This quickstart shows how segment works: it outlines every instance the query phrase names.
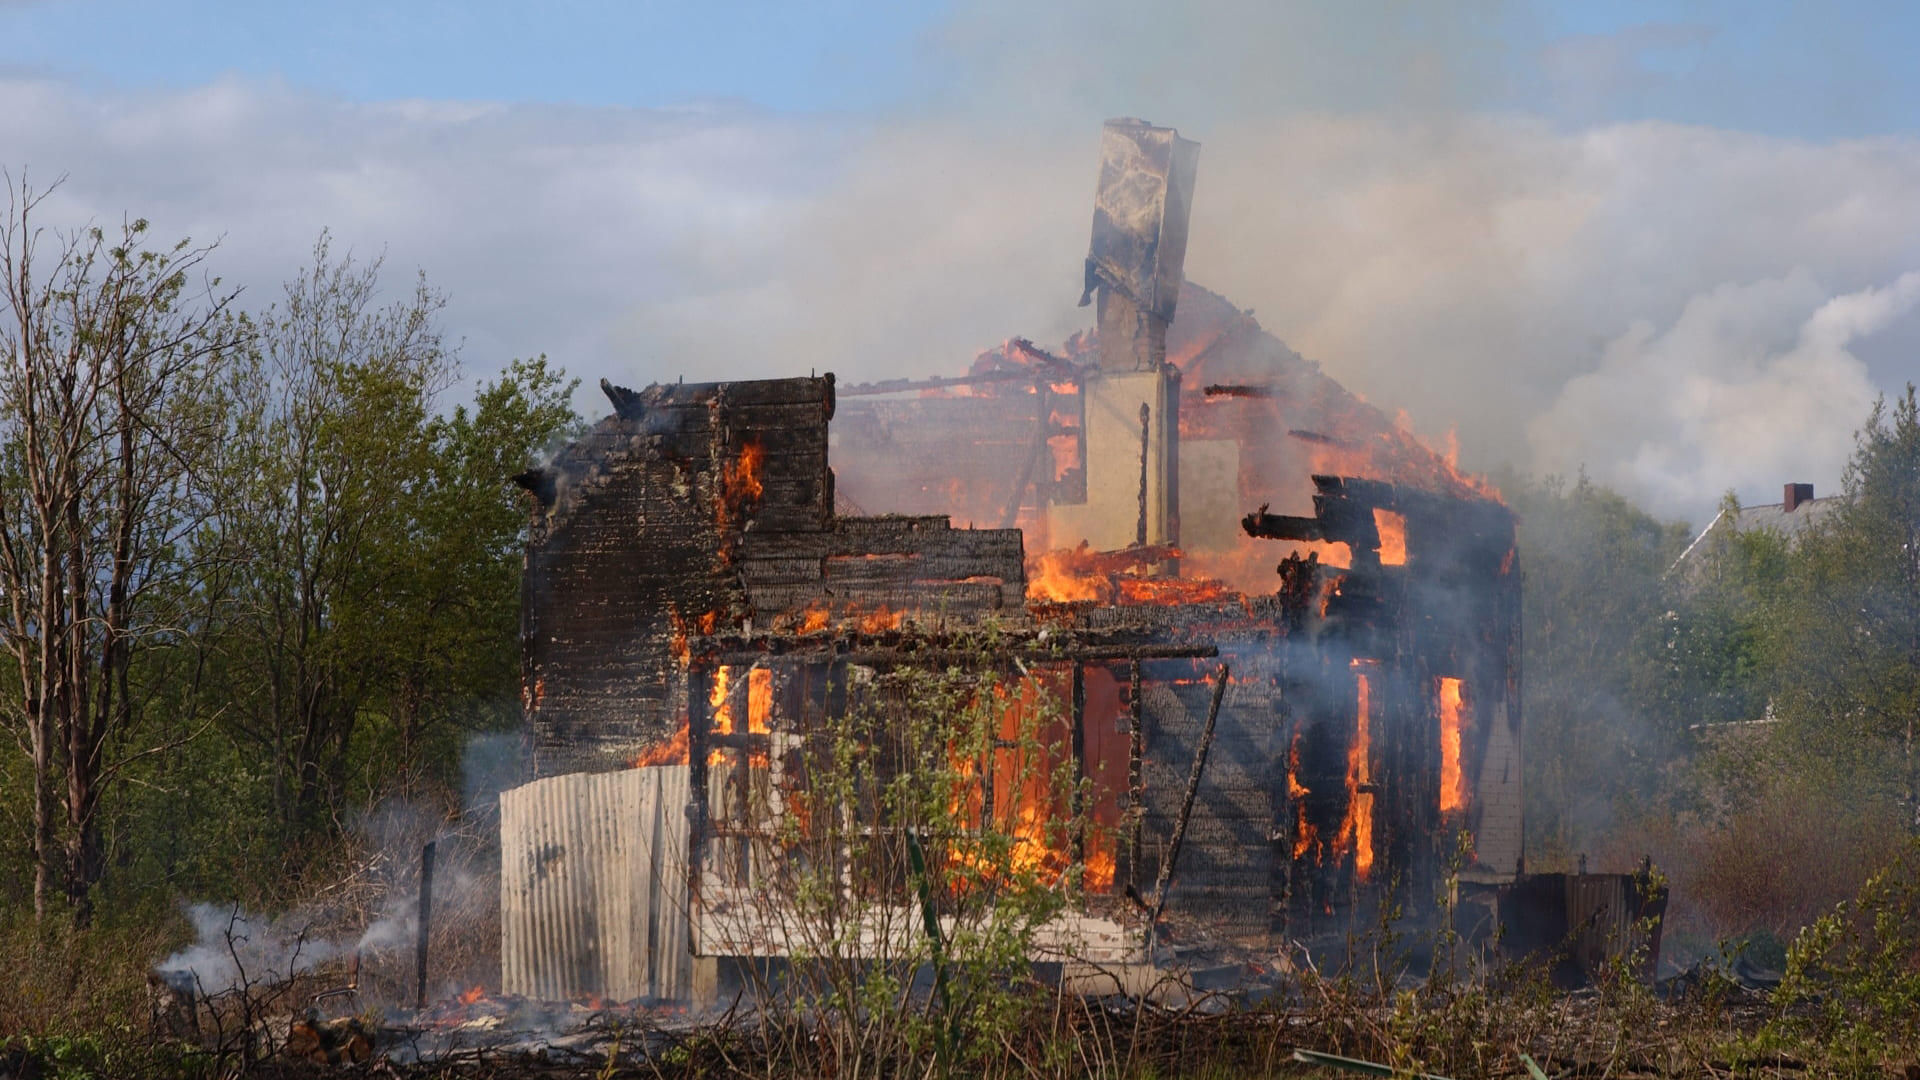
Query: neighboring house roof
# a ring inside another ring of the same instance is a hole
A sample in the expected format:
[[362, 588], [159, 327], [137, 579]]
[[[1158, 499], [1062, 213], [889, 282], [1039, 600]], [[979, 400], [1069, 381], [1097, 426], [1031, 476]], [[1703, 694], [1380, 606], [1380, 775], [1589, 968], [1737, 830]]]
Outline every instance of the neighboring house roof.
[[[1793, 510], [1787, 510], [1785, 502], [1741, 507], [1732, 527], [1739, 532], [1774, 530], [1793, 542], [1815, 523], [1823, 519], [1843, 502], [1841, 495], [1800, 500]], [[1667, 573], [1670, 578], [1677, 573], [1685, 574], [1709, 546], [1704, 542], [1717, 530], [1729, 527], [1728, 512], [1723, 509], [1698, 535], [1681, 554]]]

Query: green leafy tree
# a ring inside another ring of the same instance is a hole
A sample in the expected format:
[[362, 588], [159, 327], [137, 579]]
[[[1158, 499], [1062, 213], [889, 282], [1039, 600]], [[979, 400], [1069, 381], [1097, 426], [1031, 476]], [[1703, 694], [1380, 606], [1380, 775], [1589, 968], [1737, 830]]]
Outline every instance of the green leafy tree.
[[1910, 828], [1920, 830], [1920, 589], [1920, 410], [1911, 384], [1899, 398], [1878, 402], [1859, 435], [1843, 484], [1843, 501], [1800, 535], [1763, 615], [1773, 704], [1801, 761], [1823, 761], [1858, 794], [1900, 801]]
[[412, 504], [431, 465], [431, 402], [452, 379], [452, 360], [435, 320], [445, 301], [419, 280], [410, 297], [379, 305], [379, 262], [334, 261], [325, 235], [315, 244], [313, 264], [287, 285], [282, 303], [261, 317], [254, 376], [245, 383], [226, 480], [224, 530], [236, 573], [226, 634], [231, 658], [223, 691], [233, 696], [227, 724], [270, 756], [274, 805], [285, 824], [310, 823], [341, 801], [364, 706], [391, 677], [402, 641], [396, 616], [409, 584]]
[[101, 813], [104, 797], [131, 762], [168, 746], [150, 741], [147, 707], [156, 693], [142, 660], [154, 650], [197, 648], [189, 626], [207, 566], [196, 538], [214, 513], [207, 491], [228, 403], [218, 391], [246, 328], [225, 314], [233, 296], [212, 280], [194, 282], [210, 249], [183, 241], [164, 251], [144, 250], [146, 221], [47, 235], [33, 219], [46, 195], [21, 182], [0, 225], [0, 550], [0, 645], [14, 662], [0, 711], [26, 750], [32, 786], [29, 805], [35, 915], [44, 915], [55, 888], [62, 888], [78, 923], [90, 919], [94, 886], [102, 876]]
[[430, 466], [413, 509], [419, 545], [409, 556], [411, 568], [400, 629], [403, 643], [389, 700], [385, 733], [398, 743], [390, 759], [399, 763], [399, 787], [411, 788], [423, 771], [458, 763], [459, 738], [478, 728], [500, 728], [519, 722], [519, 616], [526, 515], [523, 493], [509, 480], [564, 434], [579, 428], [579, 419], [569, 403], [578, 380], [568, 380], [542, 358], [514, 361], [499, 378], [481, 386], [471, 409], [463, 405], [429, 422]]
[[457, 731], [500, 717], [516, 698], [519, 541], [524, 522], [508, 483], [544, 445], [577, 421], [568, 403], [574, 386], [541, 360], [518, 362], [480, 390], [473, 406], [437, 414], [438, 399], [458, 374], [455, 359], [437, 324], [445, 299], [420, 279], [402, 299], [381, 304], [380, 263], [334, 258], [323, 234], [311, 265], [289, 284], [281, 304], [261, 318], [255, 376], [244, 389], [226, 480], [230, 509], [223, 522], [235, 572], [230, 611], [219, 633], [227, 645], [220, 692], [232, 700], [228, 729], [266, 757], [276, 815], [291, 833], [329, 826], [346, 807], [386, 789], [412, 787], [424, 762], [438, 767], [457, 757]]

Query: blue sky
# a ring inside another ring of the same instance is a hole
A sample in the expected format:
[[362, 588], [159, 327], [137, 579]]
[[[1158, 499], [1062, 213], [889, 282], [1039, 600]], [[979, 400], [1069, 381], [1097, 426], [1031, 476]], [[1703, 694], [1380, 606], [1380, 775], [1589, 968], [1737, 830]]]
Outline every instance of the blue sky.
[[876, 3], [684, 2], [505, 2], [501, 0], [307, 3], [200, 0], [13, 0], [0, 6], [0, 53], [10, 61], [84, 79], [179, 88], [235, 73], [363, 100], [426, 98], [652, 107], [706, 99], [744, 100], [780, 110], [855, 110], [880, 106], [914, 94], [924, 81], [918, 42], [947, 12], [939, 0], [890, 0]]
[[[185, 88], [228, 75], [283, 80], [296, 87], [366, 102], [410, 98], [653, 107], [715, 100], [744, 102], [784, 112], [886, 112], [934, 98], [964, 98], [969, 69], [956, 64], [944, 40], [957, 13], [951, 0], [636, 2], [557, 0], [538, 4], [500, 0], [297, 3], [230, 0], [0, 0], [0, 63], [119, 88]], [[1481, 43], [1475, 105], [1540, 113], [1570, 122], [1657, 119], [1811, 138], [1914, 131], [1920, 115], [1920, 65], [1909, 60], [1920, 41], [1920, 5], [1908, 3], [1789, 3], [1778, 0], [1618, 1], [1609, 3], [1362, 5], [1417, 32], [1423, 23], [1471, 26]], [[1301, 102], [1322, 108], [1374, 104], [1342, 79], [1334, 86], [1345, 98]], [[1347, 4], [1296, 5], [1339, 24]], [[1177, 23], [1179, 5], [1165, 5], [1160, 20]]]
[[953, 370], [1009, 335], [1056, 342], [1085, 324], [1076, 305], [1099, 120], [1143, 115], [1203, 141], [1188, 276], [1227, 295], [1345, 384], [1435, 436], [1457, 428], [1468, 465], [1588, 472], [1664, 513], [1703, 519], [1727, 487], [1762, 502], [1790, 478], [1832, 490], [1873, 395], [1920, 378], [1920, 70], [1920, 4], [1733, 2], [1508, 3], [1497, 0], [1186, 0], [902, 0], [887, 3], [287, 2], [0, 0], [0, 167], [41, 184], [65, 178], [44, 213], [57, 226], [147, 216], [157, 236], [220, 240], [213, 266], [261, 307], [301, 265], [321, 229], [362, 258], [383, 254], [397, 284], [418, 269], [449, 295], [445, 326], [475, 379], [517, 357], [545, 352], [587, 382], [834, 372], [853, 380]]

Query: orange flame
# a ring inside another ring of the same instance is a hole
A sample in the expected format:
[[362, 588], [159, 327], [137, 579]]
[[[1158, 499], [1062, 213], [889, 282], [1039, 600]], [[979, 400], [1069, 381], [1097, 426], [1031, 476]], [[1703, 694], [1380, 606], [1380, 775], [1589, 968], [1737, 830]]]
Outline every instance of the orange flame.
[[[734, 722], [730, 689], [731, 669], [724, 664], [715, 668], [708, 699], [711, 712], [709, 731], [717, 735], [733, 734]], [[725, 761], [723, 750], [715, 749], [709, 752], [708, 764], [718, 766]]]
[[459, 995], [458, 1002], [464, 1005], [470, 1005], [478, 1002], [484, 997], [486, 992], [484, 986], [474, 986]]
[[1373, 514], [1380, 541], [1378, 552], [1380, 562], [1384, 565], [1404, 565], [1407, 558], [1405, 527], [1406, 523], [1404, 515], [1391, 511], [1375, 508]]
[[724, 467], [721, 479], [721, 488], [715, 511], [717, 525], [725, 530], [734, 517], [750, 503], [759, 499], [765, 490], [759, 474], [764, 452], [758, 441], [748, 441], [742, 444], [739, 454]]
[[868, 634], [875, 634], [900, 629], [904, 622], [905, 612], [887, 609], [883, 606], [864, 613], [859, 612], [857, 608], [849, 608], [848, 619], [854, 620], [860, 632]]
[[643, 749], [631, 762], [631, 767], [640, 768], [667, 765], [687, 765], [689, 753], [689, 730], [684, 717], [675, 733], [666, 740]]
[[[992, 693], [1003, 699], [999, 744], [989, 750], [991, 774], [1002, 779], [994, 785], [992, 806], [985, 806], [978, 768], [970, 761], [955, 762], [959, 783], [949, 802], [956, 816], [969, 827], [996, 830], [1013, 841], [1005, 868], [1019, 874], [1036, 874], [1048, 883], [1057, 882], [1070, 863], [1055, 823], [1059, 807], [1049, 783], [1058, 744], [1045, 738], [1037, 748], [1020, 743], [1022, 719], [1046, 697], [1058, 694], [1060, 688], [1039, 677], [1024, 679], [1012, 687], [996, 687]], [[949, 867], [967, 869], [990, 880], [998, 869], [963, 837], [950, 846], [946, 862]], [[1111, 852], [1102, 856], [1096, 844], [1088, 851], [1085, 884], [1087, 888], [1110, 888], [1114, 877]], [[955, 888], [966, 889], [965, 880], [951, 883]], [[1094, 865], [1104, 858], [1104, 868]]]
[[[1050, 781], [1054, 763], [1045, 744], [1036, 752], [1023, 748], [993, 750], [1000, 760], [996, 765], [996, 775], [1019, 778], [1020, 783], [996, 785], [996, 808], [1014, 841], [1010, 865], [1018, 872], [1039, 872], [1052, 881], [1067, 866], [1066, 853], [1050, 843], [1049, 833], [1054, 811]], [[1042, 698], [1058, 690], [1057, 685], [1050, 690], [1040, 678], [1027, 678], [1013, 688], [997, 687], [994, 693], [1008, 700], [1002, 712], [1002, 742], [1015, 743], [1020, 739], [1022, 718], [1039, 707]]]
[[1116, 875], [1116, 857], [1109, 841], [1101, 840], [1090, 843], [1085, 855], [1083, 885], [1088, 891], [1107, 892], [1113, 888]]
[[1083, 540], [1077, 548], [1048, 551], [1037, 556], [1028, 568], [1027, 592], [1030, 598], [1059, 602], [1090, 601], [1106, 602], [1111, 597], [1111, 584], [1106, 575], [1100, 572], [1094, 562], [1095, 554]]
[[1261, 564], [1264, 572], [1271, 576], [1272, 566], [1264, 565], [1280, 558], [1297, 555], [1302, 558], [1317, 554], [1320, 565], [1341, 569], [1349, 569], [1352, 563], [1352, 552], [1348, 543], [1337, 541], [1283, 541], [1277, 546], [1255, 549], [1254, 554]]
[[1459, 678], [1441, 677], [1440, 682], [1441, 772], [1439, 806], [1443, 815], [1455, 813], [1465, 808], [1468, 794], [1462, 764], [1463, 683]]
[[1312, 793], [1298, 778], [1301, 766], [1300, 755], [1301, 733], [1297, 728], [1291, 740], [1287, 760], [1287, 791], [1295, 809], [1295, 836], [1292, 857], [1298, 860], [1311, 851], [1319, 841], [1317, 831], [1309, 820], [1304, 799]]
[[[683, 717], [677, 730], [667, 739], [643, 749], [630, 763], [634, 768], [688, 764], [690, 752], [690, 736], [687, 720]], [[768, 732], [772, 708], [772, 669], [754, 668], [748, 674], [748, 731], [758, 733]], [[710, 730], [715, 734], [731, 734], [734, 729], [730, 688], [732, 673], [729, 667], [722, 665], [715, 669], [708, 698], [711, 711]], [[720, 764], [724, 759], [724, 752], [717, 749], [709, 754], [710, 764]], [[752, 762], [757, 765], [765, 765], [764, 754], [755, 754]]]
[[684, 666], [691, 659], [691, 638], [696, 634], [703, 636], [712, 635], [718, 625], [719, 611], [709, 611], [691, 620], [686, 619], [676, 608], [669, 607], [671, 629], [670, 652], [677, 662]]
[[[747, 733], [768, 733], [772, 707], [772, 670], [767, 668], [751, 668], [747, 674]], [[733, 673], [730, 667], [723, 665], [716, 667], [708, 702], [712, 709], [710, 729], [714, 735], [730, 735], [735, 733], [737, 720], [733, 714]], [[747, 754], [746, 765], [750, 768], [766, 768], [769, 763], [768, 755], [760, 750]], [[709, 765], [718, 766], [726, 763], [728, 750], [716, 747], [708, 755]]]
[[1031, 601], [1061, 603], [1088, 601], [1125, 605], [1171, 605], [1220, 602], [1236, 599], [1239, 594], [1230, 582], [1206, 575], [1179, 577], [1147, 576], [1166, 561], [1185, 559], [1183, 550], [1165, 545], [1135, 546], [1113, 551], [1095, 551], [1084, 540], [1075, 547], [1042, 552], [1028, 563], [1028, 596]]
[[711, 721], [711, 730], [716, 734], [731, 734], [733, 730], [733, 721], [729, 689], [731, 674], [729, 666], [722, 665], [716, 667], [709, 694], [709, 704], [712, 710]]
[[1355, 735], [1349, 749], [1346, 782], [1348, 801], [1346, 814], [1336, 837], [1335, 851], [1342, 854], [1353, 850], [1356, 875], [1362, 883], [1368, 880], [1374, 859], [1373, 842], [1373, 796], [1370, 777], [1370, 680], [1364, 672], [1357, 675], [1357, 713]]
[[1237, 599], [1239, 594], [1224, 583], [1207, 578], [1118, 578], [1118, 601], [1124, 605], [1167, 605], [1217, 602]]
[[1457, 433], [1450, 430], [1445, 439], [1445, 450], [1435, 451], [1420, 438], [1404, 410], [1390, 426], [1373, 406], [1357, 399], [1351, 409], [1322, 418], [1331, 431], [1314, 437], [1310, 455], [1311, 473], [1363, 477], [1463, 498], [1480, 498], [1503, 501], [1500, 492], [1484, 477], [1459, 469]]
[[768, 732], [773, 700], [772, 668], [756, 667], [749, 671], [748, 690], [748, 732], [764, 734]]
[[1328, 615], [1332, 599], [1340, 595], [1345, 579], [1344, 575], [1338, 575], [1328, 579], [1323, 589], [1320, 597], [1319, 614], [1323, 619]]
[[[770, 722], [773, 704], [772, 669], [754, 666], [747, 671], [747, 732], [751, 734], [766, 734], [770, 732]], [[717, 734], [731, 734], [734, 730], [735, 719], [732, 713], [731, 671], [727, 666], [717, 668], [710, 701], [714, 709], [712, 730]], [[746, 763], [749, 768], [766, 768], [770, 765], [767, 752], [756, 750], [747, 754]], [[716, 749], [709, 754], [710, 764], [719, 765], [726, 760], [726, 750]]]

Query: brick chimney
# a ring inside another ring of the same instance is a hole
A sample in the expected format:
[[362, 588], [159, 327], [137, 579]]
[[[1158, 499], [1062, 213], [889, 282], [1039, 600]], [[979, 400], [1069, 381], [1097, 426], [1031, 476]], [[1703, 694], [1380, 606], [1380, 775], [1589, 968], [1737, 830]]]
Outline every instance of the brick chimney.
[[1783, 511], [1790, 514], [1798, 508], [1801, 504], [1811, 502], [1814, 497], [1814, 486], [1810, 483], [1786, 483], [1784, 487]]

